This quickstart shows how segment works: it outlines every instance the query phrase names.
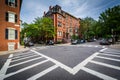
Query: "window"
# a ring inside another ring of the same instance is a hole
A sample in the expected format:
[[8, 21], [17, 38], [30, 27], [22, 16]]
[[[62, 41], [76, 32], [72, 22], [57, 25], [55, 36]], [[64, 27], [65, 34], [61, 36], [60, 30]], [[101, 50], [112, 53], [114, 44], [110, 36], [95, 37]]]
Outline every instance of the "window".
[[8, 35], [8, 39], [13, 40], [15, 39], [15, 30], [13, 29], [9, 29]]
[[60, 22], [58, 22], [58, 27], [62, 27], [62, 23]]
[[75, 28], [75, 32], [77, 33], [78, 32], [78, 28]]
[[6, 12], [6, 21], [14, 23], [17, 22], [17, 15], [14, 13], [10, 12]]
[[69, 28], [69, 32], [73, 32], [73, 29], [71, 28]]
[[58, 36], [62, 36], [62, 32], [60, 31], [58, 31]]
[[6, 35], [5, 33], [5, 38], [9, 40], [13, 40], [17, 39], [18, 35], [18, 31], [14, 29], [6, 29], [5, 31]]
[[61, 21], [62, 17], [61, 15], [60, 15], [58, 15], [58, 19], [60, 19]]
[[17, 7], [17, 0], [5, 0], [6, 4], [12, 7]]

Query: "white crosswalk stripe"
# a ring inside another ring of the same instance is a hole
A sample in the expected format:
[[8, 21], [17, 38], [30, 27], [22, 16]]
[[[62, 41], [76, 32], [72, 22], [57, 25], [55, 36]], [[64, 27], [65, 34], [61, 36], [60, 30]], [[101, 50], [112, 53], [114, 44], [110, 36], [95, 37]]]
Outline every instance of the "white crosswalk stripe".
[[6, 75], [5, 74], [5, 78], [6, 78], [19, 73], [29, 69], [39, 65], [49, 61], [50, 60], [46, 60], [33, 64], [32, 65], [21, 69], [14, 72], [10, 73]]
[[83, 67], [82, 70], [86, 71], [86, 72], [98, 77], [104, 80], [119, 80], [114, 78], [101, 73], [90, 69], [85, 67]]
[[102, 62], [94, 61], [93, 60], [89, 62], [93, 63], [104, 66], [115, 69], [120, 70], [120, 67], [108, 64]]
[[31, 77], [26, 80], [35, 80], [43, 76], [53, 70], [59, 67], [60, 66], [55, 65], [51, 67], [50, 67], [47, 69]]
[[1, 70], [0, 71], [0, 80], [3, 80], [5, 77], [6, 72], [12, 59], [10, 58], [13, 57], [13, 54], [10, 54], [8, 58], [9, 58], [5, 63]]
[[119, 55], [109, 54], [102, 53], [99, 55], [104, 55], [116, 57], [120, 57]]
[[29, 63], [28, 62], [36, 60], [41, 58], [43, 57], [38, 57], [36, 58], [35, 58], [25, 61], [19, 63], [9, 66], [9, 68], [20, 65], [25, 63]]
[[120, 60], [118, 59], [109, 58], [100, 56], [95, 56], [98, 58], [110, 60], [120, 62]]
[[35, 55], [31, 56], [25, 57], [18, 59], [13, 60], [10, 62], [20, 61], [21, 60], [30, 58], [38, 56], [39, 55]]

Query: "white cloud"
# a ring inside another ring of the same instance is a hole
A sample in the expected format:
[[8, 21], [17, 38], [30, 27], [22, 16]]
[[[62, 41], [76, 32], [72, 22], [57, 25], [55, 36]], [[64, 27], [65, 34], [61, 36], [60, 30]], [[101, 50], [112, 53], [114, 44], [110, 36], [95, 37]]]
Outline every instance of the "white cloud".
[[43, 16], [43, 12], [47, 10], [48, 8], [48, 7], [44, 5], [37, 1], [31, 0], [27, 1], [29, 2], [25, 2], [23, 1], [24, 4], [22, 6], [22, 12], [24, 13], [21, 13], [21, 19], [26, 22], [31, 23], [34, 19], [34, 18], [38, 17], [42, 17]]
[[[91, 17], [95, 19], [98, 19], [99, 16], [101, 12], [102, 12], [109, 7], [113, 7], [115, 4], [119, 4], [120, 1], [118, 0], [23, 0], [23, 4], [21, 10], [21, 19], [24, 21], [29, 23], [33, 21], [34, 19], [34, 18], [38, 17], [42, 17], [45, 10], [47, 12], [50, 5], [53, 6], [55, 6], [57, 4], [61, 6], [63, 10], [77, 17], [84, 18], [88, 16], [89, 17]], [[118, 1], [118, 3], [115, 2]]]

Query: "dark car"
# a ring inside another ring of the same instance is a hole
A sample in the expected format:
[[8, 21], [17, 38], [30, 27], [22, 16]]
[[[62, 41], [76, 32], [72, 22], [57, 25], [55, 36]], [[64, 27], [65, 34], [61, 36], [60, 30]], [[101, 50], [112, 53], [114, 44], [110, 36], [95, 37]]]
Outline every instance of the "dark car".
[[110, 43], [107, 39], [103, 39], [100, 41], [100, 45], [110, 45]]
[[47, 41], [46, 45], [54, 45], [54, 41], [52, 40], [48, 40], [50, 41]]
[[34, 43], [30, 42], [28, 42], [27, 41], [26, 46], [30, 46], [28, 47], [33, 46], [34, 46]]

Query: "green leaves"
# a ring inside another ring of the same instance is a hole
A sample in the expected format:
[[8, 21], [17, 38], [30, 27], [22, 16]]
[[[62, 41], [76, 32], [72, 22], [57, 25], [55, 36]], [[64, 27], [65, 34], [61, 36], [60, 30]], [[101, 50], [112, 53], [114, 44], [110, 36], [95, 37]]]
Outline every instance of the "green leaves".
[[120, 22], [120, 5], [116, 6], [112, 7], [114, 8], [109, 8], [102, 13], [100, 14], [99, 21], [101, 24], [101, 26], [105, 29], [105, 33], [107, 33], [103, 35], [110, 34], [111, 34], [111, 29], [114, 29], [115, 32], [120, 32], [119, 30], [120, 24], [119, 20]]
[[21, 24], [23, 25], [23, 28], [21, 34], [22, 36], [23, 34], [24, 36], [25, 32], [27, 37], [31, 37], [32, 38], [34, 42], [39, 42], [37, 41], [44, 40], [45, 41], [50, 38], [53, 38], [55, 33], [54, 30], [53, 22], [50, 18], [44, 17], [42, 18], [38, 17], [34, 19], [36, 20], [32, 21], [35, 22], [30, 24], [25, 23]]

